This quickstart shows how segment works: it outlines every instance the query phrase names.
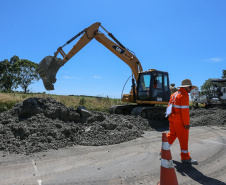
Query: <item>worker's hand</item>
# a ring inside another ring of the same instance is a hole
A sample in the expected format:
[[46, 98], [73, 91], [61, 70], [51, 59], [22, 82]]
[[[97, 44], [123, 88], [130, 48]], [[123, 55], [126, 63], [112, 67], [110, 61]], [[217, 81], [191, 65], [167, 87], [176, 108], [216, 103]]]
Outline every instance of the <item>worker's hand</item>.
[[184, 125], [185, 129], [190, 129], [190, 125]]

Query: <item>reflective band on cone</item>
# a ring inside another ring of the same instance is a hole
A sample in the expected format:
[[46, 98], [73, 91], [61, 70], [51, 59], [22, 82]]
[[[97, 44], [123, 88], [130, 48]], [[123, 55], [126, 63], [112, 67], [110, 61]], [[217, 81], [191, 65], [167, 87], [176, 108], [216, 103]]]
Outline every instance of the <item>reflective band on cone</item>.
[[162, 149], [165, 150], [170, 150], [170, 146], [168, 142], [162, 142]]
[[174, 168], [174, 165], [172, 160], [161, 159], [161, 166], [165, 168]]

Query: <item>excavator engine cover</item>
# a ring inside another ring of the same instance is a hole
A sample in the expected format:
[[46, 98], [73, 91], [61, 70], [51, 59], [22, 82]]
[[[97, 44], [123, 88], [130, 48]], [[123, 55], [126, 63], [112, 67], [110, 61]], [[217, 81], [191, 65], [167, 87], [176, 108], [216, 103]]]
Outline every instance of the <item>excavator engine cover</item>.
[[56, 81], [56, 74], [60, 67], [64, 65], [64, 63], [62, 59], [54, 56], [46, 56], [39, 64], [37, 70], [39, 74], [42, 79], [46, 90], [54, 90], [54, 85], [53, 85]]

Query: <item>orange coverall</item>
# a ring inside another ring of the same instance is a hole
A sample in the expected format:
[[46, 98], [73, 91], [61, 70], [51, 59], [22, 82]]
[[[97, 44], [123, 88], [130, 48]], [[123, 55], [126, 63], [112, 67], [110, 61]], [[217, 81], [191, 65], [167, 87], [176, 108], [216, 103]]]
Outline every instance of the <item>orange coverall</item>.
[[188, 93], [185, 89], [181, 88], [180, 89], [173, 94], [172, 94], [170, 98], [169, 105], [172, 104], [172, 113], [169, 117], [168, 119], [170, 124], [170, 128], [169, 126], [170, 131], [167, 135], [168, 141], [171, 146], [177, 137], [178, 139], [180, 144], [181, 152], [181, 159], [184, 160], [189, 160], [190, 158], [190, 154], [188, 151], [188, 146], [189, 130], [185, 129], [184, 125], [189, 125], [190, 118], [189, 113], [189, 97]]

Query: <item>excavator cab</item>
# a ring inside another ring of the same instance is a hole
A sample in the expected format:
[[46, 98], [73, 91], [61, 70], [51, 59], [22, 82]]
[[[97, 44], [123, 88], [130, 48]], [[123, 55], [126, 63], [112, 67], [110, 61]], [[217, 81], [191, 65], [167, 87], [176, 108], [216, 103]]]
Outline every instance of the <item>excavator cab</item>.
[[140, 73], [139, 74], [139, 75], [137, 87], [137, 100], [147, 101], [162, 102], [168, 102], [170, 98], [170, 94], [169, 81], [168, 73], [166, 72], [159, 71], [155, 70], [150, 70]]

